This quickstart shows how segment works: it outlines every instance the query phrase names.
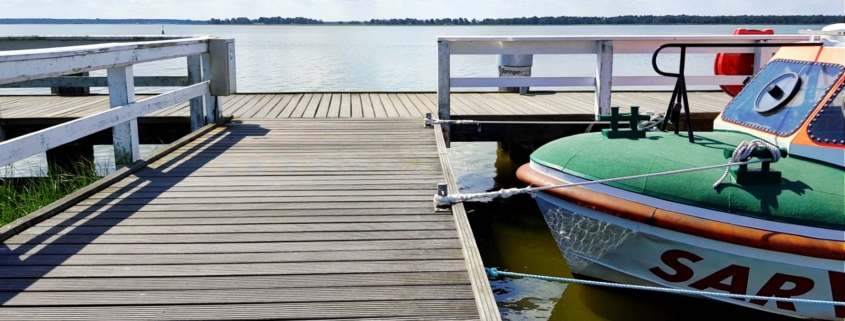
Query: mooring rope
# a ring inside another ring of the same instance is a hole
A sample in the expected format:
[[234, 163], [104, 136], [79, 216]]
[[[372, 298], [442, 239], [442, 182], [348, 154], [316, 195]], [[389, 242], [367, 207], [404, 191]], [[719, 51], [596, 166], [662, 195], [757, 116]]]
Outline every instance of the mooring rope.
[[665, 119], [665, 113], [646, 112], [650, 117], [649, 121], [640, 122], [638, 125], [638, 130], [656, 130], [657, 126], [663, 123]]
[[673, 294], [692, 295], [711, 297], [728, 298], [771, 301], [782, 302], [811, 304], [839, 306], [845, 306], [845, 302], [837, 301], [814, 300], [776, 297], [770, 297], [740, 294], [722, 293], [659, 287], [624, 284], [568, 278], [553, 277], [538, 275], [499, 271], [495, 268], [485, 268], [486, 274], [490, 277], [496, 278], [501, 276], [527, 278], [575, 284], [606, 287], [667, 293]]
[[436, 205], [444, 206], [469, 200], [488, 200], [496, 198], [508, 198], [515, 195], [524, 194], [533, 194], [537, 192], [560, 188], [565, 188], [622, 181], [663, 176], [687, 173], [735, 166], [774, 161], [772, 158], [761, 159], [737, 162], [731, 161], [726, 164], [713, 165], [700, 167], [676, 170], [636, 175], [581, 182], [547, 186], [543, 187], [536, 187], [516, 188], [502, 189], [498, 191], [479, 193], [451, 194], [446, 196], [434, 195], [434, 201]]
[[[774, 145], [759, 139], [757, 139], [750, 141], [742, 141], [735, 149], [728, 162], [737, 162], [748, 158], [751, 154], [754, 151], [758, 148], [762, 148], [768, 150], [771, 155], [772, 162], [777, 162], [782, 157], [779, 148]], [[717, 188], [727, 177], [729, 175], [730, 167], [727, 167], [719, 180], [713, 184], [713, 189]]]
[[[473, 125], [492, 124], [544, 124], [577, 125], [587, 125], [610, 124], [610, 121], [517, 121], [495, 120], [484, 121], [476, 120], [445, 120], [425, 118], [425, 125], [429, 126], [437, 124]], [[664, 113], [645, 112], [651, 117], [648, 121], [639, 122], [638, 129], [641, 130], [650, 130], [655, 128], [663, 122], [665, 117]]]
[[479, 124], [479, 121], [475, 120], [442, 120], [426, 118], [425, 120], [425, 124], [426, 126], [430, 126], [436, 124], [449, 124], [470, 125], [475, 125]]

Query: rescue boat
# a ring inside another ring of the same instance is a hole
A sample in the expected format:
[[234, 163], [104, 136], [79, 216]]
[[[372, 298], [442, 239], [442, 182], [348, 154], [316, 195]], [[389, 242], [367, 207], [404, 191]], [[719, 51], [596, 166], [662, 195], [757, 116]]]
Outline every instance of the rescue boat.
[[[531, 161], [518, 169], [518, 178], [535, 186], [549, 186], [725, 164], [743, 141], [762, 140], [782, 149], [785, 157], [773, 162], [734, 167], [725, 181], [713, 187], [725, 168], [549, 190], [535, 194], [535, 199], [572, 273], [615, 282], [713, 292], [828, 301], [845, 301], [845, 103], [845, 38], [839, 25], [821, 39], [821, 45], [784, 47], [754, 76], [716, 118], [713, 132], [676, 132], [657, 131], [620, 135], [621, 128], [569, 136], [546, 144], [531, 154]], [[845, 319], [844, 306], [723, 298], [724, 302], [799, 318], [820, 319]], [[764, 150], [754, 150], [751, 157], [775, 159]]]

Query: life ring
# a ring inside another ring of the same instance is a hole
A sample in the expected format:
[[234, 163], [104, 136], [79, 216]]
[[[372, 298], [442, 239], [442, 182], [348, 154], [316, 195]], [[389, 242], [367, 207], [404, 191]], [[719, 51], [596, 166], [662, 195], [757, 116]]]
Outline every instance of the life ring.
[[[753, 75], [754, 54], [748, 53], [736, 54], [738, 53], [717, 53], [714, 63], [714, 75]], [[763, 35], [774, 34], [774, 30], [769, 28], [760, 30], [738, 28], [734, 30], [734, 35]], [[739, 93], [744, 85], [719, 85], [724, 92], [733, 97]]]

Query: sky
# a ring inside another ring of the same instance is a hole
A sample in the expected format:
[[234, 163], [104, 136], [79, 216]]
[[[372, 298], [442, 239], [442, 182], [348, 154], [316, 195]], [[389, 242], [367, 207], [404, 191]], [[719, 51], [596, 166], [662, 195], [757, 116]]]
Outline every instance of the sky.
[[418, 19], [463, 17], [469, 19], [544, 16], [596, 16], [685, 14], [690, 15], [838, 15], [845, 14], [845, 0], [0, 0], [0, 18], [118, 18], [177, 19], [207, 20], [211, 18], [276, 16], [289, 17], [299, 16], [328, 21], [340, 21], [414, 17]]

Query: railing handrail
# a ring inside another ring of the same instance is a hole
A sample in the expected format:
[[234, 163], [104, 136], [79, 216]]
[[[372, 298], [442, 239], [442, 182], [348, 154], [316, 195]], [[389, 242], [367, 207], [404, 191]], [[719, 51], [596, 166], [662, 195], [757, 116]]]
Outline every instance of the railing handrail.
[[[58, 146], [112, 127], [117, 165], [124, 166], [140, 158], [137, 122], [138, 117], [190, 100], [191, 126], [193, 130], [220, 119], [221, 112], [215, 96], [235, 93], [234, 40], [203, 36], [190, 38], [122, 43], [114, 43], [8, 51], [0, 51], [0, 84], [31, 80], [101, 69], [107, 69], [111, 110], [106, 111], [5, 141], [0, 143], [0, 166], [4, 166]], [[135, 81], [133, 65], [145, 62], [170, 59], [179, 57], [188, 57], [188, 74], [186, 87], [135, 102]], [[0, 127], [0, 141], [4, 138]]]
[[808, 39], [807, 35], [794, 34], [764, 35], [749, 34], [747, 35], [575, 35], [553, 36], [438, 36], [436, 41], [457, 42], [480, 42], [495, 41], [508, 42], [541, 41], [547, 42], [560, 41], [660, 41], [673, 42], [694, 41], [698, 42], [711, 41], [749, 41], [769, 40], [789, 42], [799, 41]]
[[[565, 36], [438, 36], [438, 103], [439, 119], [450, 119], [450, 94], [453, 87], [593, 87], [595, 91], [595, 112], [596, 116], [610, 112], [612, 86], [636, 86], [673, 85], [675, 80], [657, 75], [639, 76], [614, 76], [612, 72], [614, 54], [653, 54], [658, 47], [667, 43], [677, 43], [681, 44], [698, 43], [746, 44], [753, 43], [791, 43], [810, 40], [807, 35], [569, 35]], [[596, 73], [594, 77], [461, 77], [455, 78], [451, 77], [451, 55], [495, 55], [499, 54], [592, 54], [597, 56]], [[727, 46], [722, 48], [712, 47], [687, 48], [686, 53], [753, 53], [755, 57], [753, 69], [755, 73], [774, 53], [777, 47], [757, 48]], [[746, 76], [697, 76], [689, 78], [689, 84], [702, 85], [740, 85]], [[448, 146], [449, 125], [442, 126]], [[679, 52], [678, 48], [666, 48], [665, 52]]]
[[200, 35], [87, 35], [83, 36], [75, 35], [57, 35], [39, 36], [35, 35], [13, 36], [6, 35], [8, 36], [0, 36], [0, 41], [75, 41], [98, 42], [116, 42], [114, 41], [124, 42], [133, 41], [131, 42], [181, 39], [203, 37]]
[[[206, 43], [212, 37], [198, 37], [194, 38], [150, 41], [106, 43], [63, 47], [20, 50], [0, 51], [0, 62], [55, 58], [83, 55], [98, 53], [114, 52], [147, 48], [163, 48], [182, 45], [202, 43]], [[127, 59], [127, 62], [131, 61]]]
[[152, 61], [197, 55], [208, 52], [208, 43], [211, 37], [194, 38], [143, 42], [121, 43], [115, 43], [36, 49], [5, 51], [0, 51], [0, 84], [4, 84], [81, 72], [104, 69]]

